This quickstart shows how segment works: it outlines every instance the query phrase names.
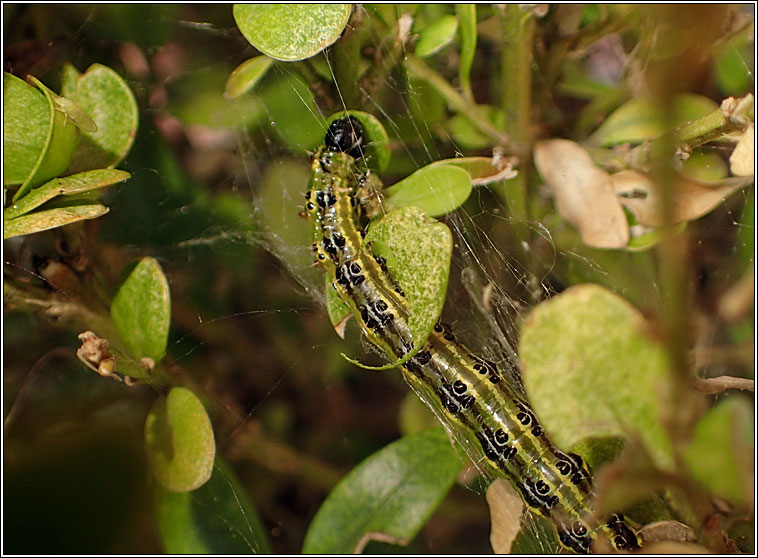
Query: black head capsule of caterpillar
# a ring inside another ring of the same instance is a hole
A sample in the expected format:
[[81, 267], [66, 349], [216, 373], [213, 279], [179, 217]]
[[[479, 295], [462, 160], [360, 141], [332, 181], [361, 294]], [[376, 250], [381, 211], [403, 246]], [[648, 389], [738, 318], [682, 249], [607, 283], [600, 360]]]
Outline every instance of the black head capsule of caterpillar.
[[357, 160], [364, 156], [364, 143], [365, 133], [362, 125], [356, 117], [352, 116], [348, 116], [334, 121], [330, 125], [327, 130], [324, 141], [327, 148], [333, 151], [343, 152]]

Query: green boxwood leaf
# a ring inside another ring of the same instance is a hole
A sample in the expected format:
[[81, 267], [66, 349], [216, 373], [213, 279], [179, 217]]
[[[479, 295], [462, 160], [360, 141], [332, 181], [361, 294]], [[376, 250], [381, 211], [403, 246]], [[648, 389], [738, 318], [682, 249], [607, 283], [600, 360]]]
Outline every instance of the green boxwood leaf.
[[259, 51], [277, 60], [290, 61], [302, 60], [311, 57], [325, 49], [337, 40], [345, 27], [351, 12], [351, 4], [234, 4], [233, 9], [233, 16], [238, 27], [247, 40]]
[[155, 496], [158, 531], [165, 552], [171, 554], [270, 554], [271, 550], [266, 532], [253, 505], [231, 469], [217, 457], [211, 477], [203, 486], [191, 492], [177, 493], [166, 490], [157, 484]]
[[324, 134], [323, 122], [309, 86], [297, 74], [288, 74], [277, 79], [272, 83], [266, 83], [262, 89], [259, 97], [266, 109], [268, 117], [275, 125], [273, 129], [287, 147], [298, 153], [308, 150], [313, 150], [315, 146], [323, 142]]
[[5, 185], [22, 184], [33, 170], [46, 144], [50, 117], [50, 105], [42, 93], [19, 78], [4, 71], [3, 128], [3, 177]]
[[462, 464], [443, 429], [436, 428], [402, 438], [389, 445], [368, 458], [349, 473], [332, 491], [312, 521], [304, 541], [303, 554], [347, 554], [355, 552], [369, 534], [381, 533], [400, 542], [408, 541], [414, 537], [441, 501], [454, 482]]
[[[614, 111], [592, 135], [589, 140], [593, 145], [610, 146], [622, 143], [637, 143], [659, 137], [665, 132], [664, 122], [659, 113], [658, 107], [652, 99], [646, 98], [636, 98], [629, 101]], [[709, 98], [692, 94], [683, 94], [676, 98], [674, 104], [674, 113], [670, 124], [674, 126], [681, 125], [710, 113], [718, 108], [717, 104]]]
[[109, 186], [129, 178], [130, 174], [125, 171], [113, 169], [100, 169], [60, 178], [56, 178], [35, 189], [5, 210], [4, 215], [5, 219], [13, 219], [27, 213], [59, 195], [74, 195]]
[[435, 217], [451, 212], [461, 205], [468, 197], [472, 188], [471, 176], [462, 168], [454, 165], [442, 164], [433, 164], [422, 168], [390, 187], [386, 189], [386, 201], [392, 207], [401, 207], [411, 205], [416, 205], [423, 208], [429, 215]]
[[539, 305], [529, 316], [523, 327], [519, 353], [523, 364], [522, 371], [525, 386], [537, 414], [557, 445], [567, 449], [590, 437], [600, 438], [638, 436], [659, 467], [670, 468], [673, 464], [671, 444], [660, 419], [670, 404], [671, 390], [666, 352], [647, 332], [644, 320], [638, 311], [617, 295], [597, 285], [587, 284], [573, 287], [552, 299]]
[[206, 483], [211, 476], [215, 455], [215, 444], [212, 426], [209, 418], [202, 403], [192, 391], [181, 387], [173, 387], [166, 398], [161, 397], [157, 399], [146, 419], [145, 426], [145, 438], [148, 457], [154, 476], [163, 487], [173, 492], [186, 492], [194, 490]]
[[251, 90], [260, 80], [272, 65], [273, 61], [269, 56], [258, 56], [247, 60], [238, 66], [228, 77], [225, 88], [225, 93], [227, 97], [233, 99], [238, 97]]
[[731, 396], [722, 401], [709, 411], [696, 425], [693, 439], [686, 453], [686, 462], [695, 479], [714, 493], [724, 498], [734, 501], [751, 501], [755, 451], [753, 422], [754, 410], [750, 402], [742, 396]]
[[363, 126], [366, 137], [365, 140], [365, 155], [367, 166], [380, 172], [386, 169], [390, 159], [389, 138], [385, 129], [377, 118], [370, 114], [362, 111], [351, 110], [331, 114], [326, 123], [325, 130], [334, 121], [347, 116], [351, 115], [358, 119]]
[[170, 321], [170, 296], [168, 283], [159, 264], [155, 259], [147, 257], [141, 260], [131, 271], [119, 288], [111, 303], [111, 315], [119, 334], [134, 357], [138, 359], [148, 357], [156, 363], [165, 355]]
[[95, 123], [96, 131], [82, 133], [80, 143], [66, 172], [74, 173], [93, 169], [114, 167], [126, 156], [132, 145], [137, 132], [138, 120], [138, 106], [133, 93], [124, 80], [111, 68], [98, 64], [93, 64], [78, 79], [74, 101]]
[[430, 217], [418, 206], [407, 206], [390, 212], [380, 220], [372, 222], [364, 240], [364, 248], [386, 259], [389, 271], [404, 292], [410, 309], [409, 328], [414, 340], [414, 347], [404, 358], [381, 367], [368, 367], [350, 359], [354, 364], [371, 369], [388, 369], [404, 363], [420, 350], [440, 316], [446, 293], [452, 249], [452, 234], [447, 226]]
[[458, 19], [452, 15], [445, 15], [419, 31], [419, 38], [416, 44], [415, 50], [415, 54], [420, 57], [427, 57], [437, 52], [452, 42], [458, 27]]
[[9, 238], [47, 230], [83, 220], [96, 218], [108, 213], [109, 209], [105, 206], [96, 202], [75, 203], [72, 199], [72, 205], [32, 212], [13, 219], [4, 219], [4, 238]]
[[28, 193], [30, 189], [36, 187], [63, 172], [69, 164], [73, 153], [78, 141], [78, 129], [68, 118], [67, 114], [58, 106], [54, 100], [57, 96], [33, 76], [28, 76], [29, 80], [33, 82], [42, 92], [48, 104], [48, 119], [46, 127], [46, 137], [44, 145], [33, 168], [13, 197], [14, 202]]

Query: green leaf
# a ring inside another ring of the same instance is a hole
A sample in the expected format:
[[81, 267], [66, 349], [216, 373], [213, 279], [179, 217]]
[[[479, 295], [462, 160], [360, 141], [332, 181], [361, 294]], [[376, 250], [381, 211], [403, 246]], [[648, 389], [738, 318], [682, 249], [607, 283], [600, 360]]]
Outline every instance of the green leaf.
[[671, 468], [673, 464], [671, 443], [660, 421], [672, 404], [668, 362], [665, 350], [649, 333], [640, 313], [620, 297], [597, 285], [586, 284], [572, 287], [554, 298], [539, 305], [529, 316], [523, 328], [519, 353], [523, 364], [522, 371], [525, 386], [537, 414], [557, 445], [562, 448], [569, 448], [590, 437], [638, 437], [660, 468]]
[[45, 143], [33, 168], [13, 197], [13, 202], [27, 194], [30, 189], [36, 187], [63, 172], [69, 164], [73, 153], [78, 141], [78, 130], [63, 111], [54, 102], [54, 93], [33, 76], [28, 76], [29, 80], [33, 82], [42, 92], [48, 102], [48, 122], [46, 127], [47, 133]]
[[386, 369], [395, 367], [407, 361], [420, 350], [440, 316], [446, 293], [452, 249], [452, 234], [447, 226], [430, 217], [418, 206], [407, 206], [390, 212], [381, 220], [372, 222], [364, 240], [364, 247], [385, 258], [390, 273], [404, 292], [410, 309], [409, 326], [414, 342], [413, 350], [409, 351], [402, 359], [381, 367], [369, 367], [350, 359], [354, 364], [370, 369]]
[[260, 80], [266, 73], [274, 61], [268, 56], [259, 56], [247, 60], [241, 64], [230, 74], [225, 87], [225, 93], [227, 97], [233, 99], [238, 97], [251, 90]]
[[231, 99], [221, 91], [230, 78], [223, 67], [208, 67], [201, 70], [186, 74], [174, 81], [170, 89], [171, 99], [168, 110], [186, 125], [198, 125], [216, 130], [242, 128], [247, 126], [254, 127], [266, 117], [265, 107], [259, 98], [253, 95], [241, 95]]
[[166, 398], [161, 397], [157, 399], [146, 419], [145, 426], [145, 438], [148, 457], [154, 476], [163, 487], [173, 492], [186, 492], [194, 490], [206, 483], [211, 476], [215, 454], [215, 442], [210, 420], [201, 402], [192, 391], [181, 387], [173, 387]]
[[290, 61], [302, 60], [311, 57], [325, 49], [337, 40], [345, 27], [351, 12], [351, 4], [234, 4], [233, 9], [233, 16], [238, 27], [247, 40], [259, 51], [277, 60]]
[[461, 467], [461, 463], [444, 430], [438, 428], [402, 438], [379, 451], [357, 466], [334, 488], [312, 521], [304, 541], [303, 554], [347, 554], [355, 552], [366, 536], [373, 533], [381, 533], [403, 544], [413, 538], [436, 508], [452, 485]]
[[271, 122], [275, 124], [273, 130], [291, 150], [300, 153], [307, 150], [312, 150], [323, 141], [325, 131], [320, 113], [310, 89], [307, 84], [297, 74], [289, 74], [281, 77], [272, 83], [267, 83], [260, 93], [259, 97], [266, 109]]
[[82, 133], [80, 144], [73, 156], [68, 173], [75, 173], [91, 169], [115, 167], [128, 153], [136, 135], [138, 123], [138, 106], [133, 93], [124, 80], [111, 68], [98, 64], [92, 64], [85, 73], [79, 76], [74, 101], [95, 123], [96, 131]]
[[386, 200], [391, 207], [401, 207], [411, 205], [416, 205], [423, 208], [430, 216], [439, 216], [451, 212], [461, 205], [468, 197], [472, 188], [471, 178], [467, 171], [457, 166], [444, 164], [433, 164], [422, 168], [385, 190]]
[[131, 271], [119, 288], [111, 303], [111, 315], [119, 334], [134, 357], [138, 359], [147, 357], [157, 363], [165, 354], [170, 321], [170, 299], [169, 286], [160, 266], [154, 258], [145, 257]]
[[105, 206], [97, 202], [73, 203], [69, 206], [59, 207], [29, 213], [13, 219], [4, 219], [4, 239], [38, 232], [58, 227], [83, 220], [96, 218], [108, 213], [109, 209]]
[[458, 19], [452, 15], [445, 15], [419, 31], [419, 38], [416, 44], [415, 50], [415, 54], [420, 57], [427, 57], [437, 52], [452, 42], [458, 26]]
[[42, 93], [14, 75], [4, 72], [4, 80], [3, 149], [3, 177], [5, 185], [21, 184], [30, 175], [46, 145], [50, 118], [50, 105]]
[[474, 58], [477, 41], [477, 16], [475, 4], [456, 4], [456, 10], [457, 16], [460, 26], [461, 44], [459, 70], [459, 79], [462, 91], [467, 98], [473, 99], [470, 82], [470, 73]]
[[729, 48], [715, 60], [715, 77], [719, 87], [725, 95], [738, 96], [744, 95], [750, 91], [750, 87], [754, 80], [750, 69], [752, 64], [745, 59], [745, 54], [749, 53], [747, 46], [744, 42], [741, 49], [733, 46]]
[[363, 111], [351, 110], [334, 113], [328, 118], [325, 129], [334, 121], [347, 116], [351, 115], [358, 119], [363, 126], [366, 137], [365, 140], [365, 154], [366, 164], [371, 168], [380, 172], [386, 169], [390, 159], [389, 138], [386, 131], [378, 119], [372, 115]]
[[753, 406], [746, 398], [735, 395], [727, 398], [710, 410], [696, 425], [692, 442], [686, 452], [686, 462], [695, 479], [715, 494], [733, 501], [751, 502], [755, 452], [753, 420], [754, 414]]
[[109, 186], [129, 178], [130, 174], [126, 171], [111, 169], [99, 169], [52, 180], [35, 189], [5, 210], [4, 219], [13, 219], [27, 213], [59, 195], [73, 195]]
[[[637, 143], [659, 137], [666, 131], [664, 126], [665, 120], [661, 117], [658, 106], [651, 98], [636, 98], [629, 101], [614, 111], [589, 139], [593, 145], [610, 146], [622, 143]], [[710, 113], [718, 108], [717, 104], [709, 98], [692, 94], [683, 94], [676, 98], [674, 104], [674, 112], [669, 123], [675, 127], [697, 119]]]
[[[484, 149], [492, 146], [492, 139], [482, 132], [464, 115], [457, 114], [450, 118], [447, 124], [447, 128], [454, 141], [462, 147], [469, 149]], [[505, 120], [504, 113], [495, 107], [484, 105], [479, 105], [478, 108], [483, 114], [489, 120], [498, 127], [502, 127]]]
[[155, 502], [158, 531], [165, 552], [171, 554], [270, 554], [271, 550], [266, 532], [253, 505], [231, 469], [217, 457], [211, 477], [203, 486], [191, 492], [178, 493], [169, 491], [156, 484]]

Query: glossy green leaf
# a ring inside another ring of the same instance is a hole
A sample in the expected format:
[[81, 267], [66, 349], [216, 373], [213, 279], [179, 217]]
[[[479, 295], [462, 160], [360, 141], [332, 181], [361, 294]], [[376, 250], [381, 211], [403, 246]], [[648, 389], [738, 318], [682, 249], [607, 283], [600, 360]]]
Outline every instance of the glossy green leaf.
[[171, 554], [270, 554], [271, 550], [265, 528], [262, 524], [254, 507], [231, 469], [217, 457], [210, 480], [192, 492], [179, 493], [169, 491], [156, 484], [155, 502], [158, 531], [165, 552]]
[[133, 93], [125, 81], [111, 68], [98, 64], [93, 64], [78, 79], [74, 101], [79, 108], [92, 118], [96, 126], [96, 131], [82, 133], [81, 139], [67, 172], [74, 173], [97, 168], [113, 168], [128, 154], [136, 135], [138, 123], [138, 106]]
[[25, 181], [36, 165], [46, 145], [50, 120], [50, 106], [43, 93], [12, 74], [4, 72], [3, 125], [3, 181], [5, 185], [21, 184]]
[[754, 407], [746, 398], [736, 395], [727, 398], [716, 405], [696, 425], [693, 439], [686, 453], [686, 462], [694, 478], [713, 493], [729, 500], [751, 502], [755, 449], [753, 442], [754, 438]]
[[159, 483], [169, 491], [182, 493], [194, 490], [206, 483], [211, 476], [215, 455], [215, 444], [212, 426], [209, 418], [202, 403], [192, 391], [181, 387], [173, 387], [166, 398], [159, 396], [146, 418], [145, 427], [145, 438], [148, 457], [153, 474]]
[[639, 437], [654, 460], [662, 469], [673, 466], [671, 443], [660, 421], [671, 404], [668, 362], [665, 350], [650, 334], [640, 313], [622, 298], [597, 285], [587, 284], [573, 287], [536, 307], [524, 324], [519, 350], [525, 387], [537, 414], [557, 445], [567, 449], [590, 437]]
[[[658, 107], [654, 101], [648, 98], [636, 98], [629, 101], [620, 107], [610, 115], [588, 140], [595, 145], [610, 146], [622, 143], [637, 143], [659, 137], [665, 132], [666, 121], [661, 117]], [[669, 123], [673, 126], [681, 125], [703, 116], [717, 109], [718, 105], [709, 98], [692, 94], [684, 94], [677, 97], [674, 103], [674, 112]]]
[[419, 30], [419, 37], [414, 51], [417, 56], [422, 57], [430, 56], [451, 43], [455, 35], [458, 25], [458, 19], [452, 15], [445, 15], [435, 21], [429, 25]]
[[452, 249], [452, 234], [447, 226], [429, 217], [419, 206], [407, 206], [392, 211], [380, 220], [372, 222], [364, 240], [364, 248], [385, 258], [390, 273], [404, 292], [410, 309], [409, 326], [414, 342], [413, 350], [409, 351], [404, 358], [381, 367], [369, 367], [348, 359], [355, 364], [372, 369], [385, 369], [397, 366], [408, 360], [420, 349], [438, 320], [443, 307], [446, 293]]
[[338, 39], [348, 21], [351, 11], [351, 4], [234, 4], [233, 9], [234, 19], [241, 32], [250, 43], [261, 52], [277, 60], [289, 61], [302, 60], [313, 56], [329, 46]]
[[745, 94], [750, 91], [750, 87], [754, 80], [751, 70], [752, 62], [747, 61], [745, 56], [749, 51], [745, 44], [745, 48], [730, 47], [721, 55], [716, 58], [715, 63], [715, 76], [719, 87], [725, 95], [740, 96]]
[[461, 463], [444, 430], [437, 428], [402, 438], [371, 456], [350, 472], [332, 491], [312, 521], [304, 541], [303, 554], [347, 554], [355, 552], [369, 534], [380, 533], [400, 542], [408, 541], [415, 536], [451, 487], [461, 467]]
[[460, 52], [459, 75], [459, 79], [462, 89], [467, 97], [473, 98], [470, 82], [470, 74], [473, 63], [477, 41], [477, 10], [475, 4], [456, 4], [456, 12], [460, 27], [461, 45]]
[[241, 64], [230, 74], [225, 87], [225, 93], [227, 97], [233, 99], [238, 97], [251, 90], [260, 80], [266, 73], [274, 61], [268, 56], [259, 56], [247, 60]]
[[59, 195], [72, 195], [106, 187], [125, 180], [131, 176], [128, 172], [114, 169], [100, 169], [60, 178], [56, 178], [35, 189], [5, 210], [4, 219], [13, 219], [27, 213]]
[[148, 357], [156, 363], [165, 355], [170, 321], [170, 296], [168, 283], [159, 264], [155, 259], [147, 257], [141, 260], [131, 271], [119, 288], [111, 303], [111, 315], [119, 334], [134, 357], [138, 359]]
[[4, 238], [30, 234], [62, 226], [83, 220], [96, 218], [108, 213], [109, 209], [105, 206], [96, 202], [84, 202], [76, 203], [72, 201], [70, 206], [52, 208], [25, 214], [13, 219], [4, 219]]
[[300, 154], [305, 151], [312, 150], [323, 141], [325, 131], [320, 113], [309, 86], [297, 74], [287, 74], [266, 85], [261, 91], [259, 97], [272, 124], [272, 129], [287, 147]]
[[470, 194], [472, 187], [471, 177], [464, 169], [453, 165], [439, 164], [426, 166], [390, 187], [386, 189], [386, 201], [392, 207], [402, 207], [410, 205], [416, 205], [423, 208], [430, 216], [439, 216], [451, 212], [464, 203]]
[[363, 126], [365, 134], [365, 153], [366, 163], [370, 168], [380, 172], [386, 169], [390, 161], [389, 136], [379, 120], [371, 114], [361, 111], [353, 110], [349, 110], [332, 114], [328, 119], [324, 130], [334, 121], [349, 115], [353, 116], [359, 120]]
[[36, 187], [63, 172], [69, 164], [79, 137], [77, 128], [68, 118], [67, 114], [55, 103], [55, 94], [33, 76], [28, 76], [29, 80], [41, 90], [48, 104], [48, 120], [46, 141], [33, 168], [13, 197], [14, 202], [28, 193], [30, 189]]

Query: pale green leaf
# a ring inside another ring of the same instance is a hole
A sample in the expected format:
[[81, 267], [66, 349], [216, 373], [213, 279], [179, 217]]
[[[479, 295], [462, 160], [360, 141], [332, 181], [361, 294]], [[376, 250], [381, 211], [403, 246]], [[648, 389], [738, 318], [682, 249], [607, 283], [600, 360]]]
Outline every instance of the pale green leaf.
[[211, 423], [203, 405], [196, 395], [186, 388], [174, 387], [165, 398], [159, 396], [147, 417], [145, 424], [145, 438], [148, 457], [154, 476], [163, 487], [172, 492], [187, 492], [196, 489], [206, 483], [211, 476], [215, 455], [215, 442]]
[[55, 208], [28, 213], [14, 219], [4, 219], [4, 238], [10, 238], [16, 236], [30, 234], [62, 226], [83, 220], [96, 218], [105, 214], [110, 210], [105, 206], [96, 202], [78, 203], [68, 206]]
[[233, 9], [234, 19], [241, 32], [250, 43], [261, 52], [277, 60], [290, 61], [301, 60], [313, 56], [329, 46], [337, 40], [345, 27], [351, 12], [351, 4], [234, 4]]
[[569, 448], [590, 437], [638, 437], [658, 465], [663, 468], [671, 468], [673, 461], [671, 444], [661, 421], [672, 405], [668, 361], [664, 348], [650, 333], [640, 313], [622, 298], [597, 285], [587, 284], [573, 287], [535, 308], [524, 325], [519, 350], [525, 387], [536, 412], [558, 447]]
[[251, 90], [260, 80], [266, 73], [274, 61], [268, 56], [259, 56], [247, 60], [238, 66], [228, 77], [225, 88], [225, 93], [227, 97], [233, 99], [238, 97]]
[[120, 286], [111, 303], [111, 315], [119, 334], [135, 359], [150, 358], [156, 363], [165, 355], [170, 321], [170, 298], [168, 282], [158, 262], [153, 258], [145, 257], [135, 266]]

